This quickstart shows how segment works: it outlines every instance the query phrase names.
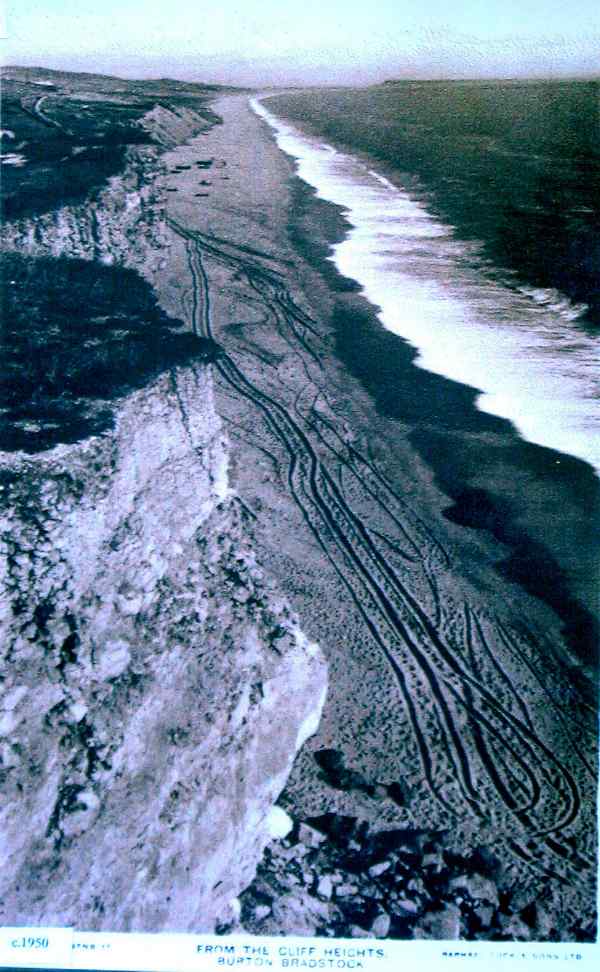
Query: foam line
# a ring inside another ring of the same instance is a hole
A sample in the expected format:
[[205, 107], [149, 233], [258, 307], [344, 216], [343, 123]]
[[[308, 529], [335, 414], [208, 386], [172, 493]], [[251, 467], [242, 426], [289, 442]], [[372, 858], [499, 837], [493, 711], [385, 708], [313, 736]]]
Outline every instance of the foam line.
[[357, 158], [305, 134], [272, 113], [259, 100], [251, 98], [251, 108], [273, 128], [279, 147], [295, 160], [298, 176], [314, 188], [319, 197], [343, 207], [351, 227], [345, 239], [334, 247], [330, 258], [341, 273], [359, 282], [365, 297], [379, 309], [382, 325], [409, 341], [418, 351], [416, 365], [481, 390], [476, 403], [481, 410], [509, 419], [527, 440], [579, 457], [600, 471], [600, 420], [597, 383], [600, 361], [598, 342], [575, 322], [585, 307], [573, 305], [560, 292], [511, 287], [487, 274], [472, 257], [478, 246], [458, 240], [453, 229], [430, 215], [424, 205]]

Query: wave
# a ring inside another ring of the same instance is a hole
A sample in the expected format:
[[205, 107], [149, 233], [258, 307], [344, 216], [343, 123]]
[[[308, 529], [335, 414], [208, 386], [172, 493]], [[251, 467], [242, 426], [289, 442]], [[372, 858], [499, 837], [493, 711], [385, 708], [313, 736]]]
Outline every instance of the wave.
[[575, 321], [585, 316], [589, 310], [589, 305], [583, 302], [579, 303], [573, 303], [567, 296], [563, 294], [555, 288], [537, 288], [523, 285], [517, 288], [520, 293], [530, 298], [538, 304], [546, 307], [570, 321]]
[[357, 280], [365, 297], [378, 308], [382, 325], [407, 340], [417, 351], [416, 365], [478, 389], [477, 408], [509, 420], [526, 440], [581, 458], [600, 472], [600, 447], [597, 378], [600, 355], [597, 341], [575, 322], [585, 311], [585, 305], [574, 305], [559, 291], [512, 285], [485, 271], [477, 257], [478, 245], [457, 239], [454, 229], [431, 215], [423, 204], [360, 159], [303, 133], [268, 110], [262, 102], [252, 97], [250, 106], [273, 128], [279, 147], [295, 160], [298, 176], [314, 188], [319, 197], [342, 207], [350, 227], [345, 239], [333, 247], [330, 258], [342, 275]]

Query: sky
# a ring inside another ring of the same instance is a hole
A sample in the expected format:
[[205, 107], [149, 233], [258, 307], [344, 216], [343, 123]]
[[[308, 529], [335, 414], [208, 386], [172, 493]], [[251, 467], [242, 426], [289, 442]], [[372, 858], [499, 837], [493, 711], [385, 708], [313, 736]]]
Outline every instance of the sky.
[[38, 65], [73, 70], [89, 70], [131, 77], [165, 76], [237, 84], [361, 84], [393, 77], [498, 77], [600, 75], [600, 0], [441, 0], [205, 0], [9, 0], [5, 0], [5, 38], [0, 43], [0, 55], [4, 64]]

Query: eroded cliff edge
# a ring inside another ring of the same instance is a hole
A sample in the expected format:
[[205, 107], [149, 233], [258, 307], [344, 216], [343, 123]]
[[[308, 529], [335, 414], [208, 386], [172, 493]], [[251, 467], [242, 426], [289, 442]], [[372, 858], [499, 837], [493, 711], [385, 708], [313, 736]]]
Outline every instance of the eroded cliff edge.
[[[210, 930], [249, 881], [278, 820], [274, 805], [301, 744], [317, 727], [326, 689], [325, 662], [256, 562], [244, 525], [244, 511], [227, 483], [228, 448], [214, 407], [210, 359], [219, 352], [182, 332], [149, 301], [147, 329], [131, 304], [116, 302], [117, 289], [133, 282], [121, 262], [152, 275], [165, 255], [161, 247], [161, 195], [154, 179], [161, 167], [156, 148], [130, 152], [126, 168], [86, 204], [64, 206], [40, 218], [28, 218], [5, 226], [2, 248], [22, 252], [7, 259], [8, 284], [28, 294], [37, 273], [46, 292], [25, 306], [32, 327], [8, 329], [8, 381], [3, 404], [5, 430], [0, 475], [2, 542], [0, 751], [2, 756], [1, 923], [62, 924], [110, 930]], [[65, 275], [78, 280], [90, 260], [116, 265], [92, 273], [86, 300], [71, 308]], [[186, 137], [195, 129], [188, 115], [185, 127], [163, 107], [145, 116], [147, 125], [160, 118], [160, 139]], [[26, 370], [27, 352], [44, 363]]]

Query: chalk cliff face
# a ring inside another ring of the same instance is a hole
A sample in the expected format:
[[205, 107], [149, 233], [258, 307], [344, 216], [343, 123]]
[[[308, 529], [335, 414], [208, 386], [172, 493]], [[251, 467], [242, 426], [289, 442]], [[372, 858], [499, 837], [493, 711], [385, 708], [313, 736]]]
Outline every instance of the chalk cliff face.
[[[189, 362], [163, 370], [144, 385], [112, 402], [113, 422], [107, 431], [31, 455], [24, 452], [0, 453], [0, 646], [3, 680], [0, 701], [0, 901], [0, 924], [72, 924], [80, 928], [122, 930], [212, 930], [232, 899], [249, 883], [278, 817], [273, 805], [285, 783], [297, 750], [318, 725], [326, 687], [325, 665], [316, 646], [307, 642], [293, 615], [256, 564], [239, 503], [229, 487], [227, 446], [214, 408], [210, 365], [192, 357]], [[112, 181], [90, 206], [66, 208], [27, 225], [26, 221], [5, 228], [3, 244], [35, 254], [75, 256], [142, 265], [149, 274], [161, 259], [161, 218], [151, 153]]]
[[62, 207], [33, 219], [28, 218], [5, 224], [0, 232], [0, 248], [7, 250], [15, 250], [35, 256], [67, 256], [95, 260], [108, 264], [120, 263], [139, 270], [149, 277], [164, 265], [166, 240], [160, 212], [161, 192], [156, 183], [161, 167], [154, 148], [144, 146], [128, 150], [127, 164], [122, 174], [111, 178], [106, 186], [95, 198], [78, 205]]
[[161, 204], [164, 198], [160, 177], [164, 172], [158, 146], [169, 148], [193, 136], [207, 126], [206, 118], [186, 108], [169, 109], [158, 105], [144, 115], [141, 125], [152, 135], [156, 145], [130, 147], [126, 154], [126, 164], [121, 174], [111, 177], [105, 188], [96, 193], [94, 197], [78, 205], [64, 206], [34, 218], [27, 218], [4, 224], [0, 232], [0, 248], [7, 250], [16, 250], [35, 256], [67, 256], [95, 260], [108, 264], [121, 264], [134, 268], [150, 279], [165, 264], [168, 241], [164, 228]]

